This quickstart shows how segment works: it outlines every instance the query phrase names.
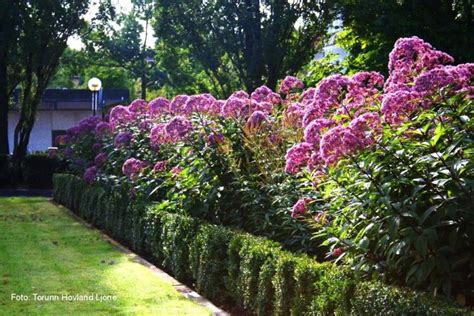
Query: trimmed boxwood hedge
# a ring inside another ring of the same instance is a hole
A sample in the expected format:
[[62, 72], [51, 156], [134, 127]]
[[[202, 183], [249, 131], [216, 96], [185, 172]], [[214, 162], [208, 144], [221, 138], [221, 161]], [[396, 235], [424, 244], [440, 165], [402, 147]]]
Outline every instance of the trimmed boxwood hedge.
[[65, 165], [59, 158], [51, 157], [45, 154], [32, 154], [25, 157], [22, 163], [22, 172], [23, 180], [28, 188], [41, 189], [51, 189], [53, 185], [52, 182], [53, 174], [59, 172], [63, 172], [65, 168]]
[[436, 299], [427, 294], [408, 289], [389, 286], [376, 282], [356, 281], [351, 273], [329, 263], [319, 263], [306, 255], [292, 253], [282, 249], [278, 243], [225, 227], [208, 224], [197, 219], [156, 209], [152, 204], [130, 203], [126, 195], [108, 192], [97, 186], [86, 185], [81, 179], [71, 175], [57, 174], [54, 178], [54, 199], [94, 225], [104, 230], [115, 238], [172, 273], [178, 280], [194, 285], [197, 291], [217, 303], [236, 305], [250, 313], [262, 315], [327, 315], [331, 314], [354, 315], [469, 315], [468, 311], [440, 298]]

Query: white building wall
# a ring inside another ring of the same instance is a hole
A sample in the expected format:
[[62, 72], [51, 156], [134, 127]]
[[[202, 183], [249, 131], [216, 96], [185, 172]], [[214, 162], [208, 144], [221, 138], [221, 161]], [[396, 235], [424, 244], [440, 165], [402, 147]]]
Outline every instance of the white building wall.
[[[75, 125], [81, 120], [90, 116], [92, 111], [86, 110], [69, 110], [65, 111], [57, 110], [52, 111], [39, 111], [37, 112], [34, 126], [32, 130], [28, 147], [28, 152], [46, 151], [48, 147], [52, 146], [52, 130], [66, 130]], [[13, 151], [13, 137], [15, 128], [19, 118], [19, 112], [13, 111], [9, 113], [9, 139], [10, 151]]]

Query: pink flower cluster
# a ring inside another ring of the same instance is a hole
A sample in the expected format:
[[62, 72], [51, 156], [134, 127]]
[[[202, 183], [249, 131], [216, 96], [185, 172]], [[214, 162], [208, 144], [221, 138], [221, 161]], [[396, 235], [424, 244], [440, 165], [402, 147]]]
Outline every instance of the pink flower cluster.
[[148, 163], [135, 158], [128, 158], [124, 163], [122, 167], [122, 171], [124, 175], [131, 179], [134, 179], [144, 168], [148, 166]]
[[304, 86], [303, 82], [299, 79], [295, 77], [291, 76], [286, 76], [280, 85], [279, 91], [284, 94], [288, 94], [293, 91], [298, 89], [302, 89], [305, 87]]
[[168, 143], [173, 143], [184, 139], [192, 128], [192, 123], [188, 119], [183, 116], [176, 116], [167, 123], [160, 123], [156, 125], [151, 129], [150, 136], [150, 143], [153, 149], [159, 149], [160, 145]]
[[133, 134], [130, 132], [119, 132], [115, 138], [114, 141], [114, 145], [116, 148], [120, 148], [125, 147], [129, 145], [133, 139]]
[[94, 183], [96, 177], [98, 173], [98, 168], [95, 166], [93, 166], [86, 169], [83, 175], [83, 179], [86, 183], [90, 184]]
[[251, 129], [255, 129], [261, 126], [263, 123], [268, 121], [268, 116], [265, 112], [261, 111], [254, 111], [250, 116], [248, 120], [247, 121], [247, 127]]
[[471, 83], [474, 78], [474, 64], [465, 64], [454, 66], [443, 65], [453, 61], [450, 56], [437, 50], [417, 37], [398, 39], [390, 56], [389, 69], [391, 74], [386, 82], [381, 74], [374, 72], [360, 72], [351, 77], [339, 75], [330, 76], [324, 79], [314, 88], [310, 88], [302, 93], [298, 102], [294, 102], [285, 110], [285, 119], [298, 127], [302, 125], [304, 129], [304, 142], [291, 147], [287, 153], [285, 171], [293, 174], [299, 172], [301, 168], [307, 166], [309, 170], [320, 170], [321, 167], [334, 164], [342, 158], [357, 151], [374, 145], [377, 137], [381, 132], [384, 124], [399, 124], [407, 120], [417, 111], [430, 106], [440, 95], [440, 90], [449, 86], [451, 92], [466, 92], [470, 98], [474, 90]]
[[415, 36], [407, 38], [401, 38], [397, 40], [393, 49], [389, 56], [389, 62], [388, 66], [390, 75], [385, 85], [385, 92], [392, 92], [398, 90], [409, 90], [415, 78], [423, 72], [436, 68], [444, 64], [452, 63], [454, 59], [446, 53], [434, 49], [430, 44]]
[[167, 161], [165, 160], [160, 161], [156, 162], [153, 168], [153, 172], [156, 173], [163, 172], [165, 171], [167, 166]]
[[307, 198], [301, 198], [296, 202], [291, 211], [291, 216], [294, 218], [296, 218], [306, 213], [307, 212], [308, 204], [310, 201], [311, 203], [311, 199]]

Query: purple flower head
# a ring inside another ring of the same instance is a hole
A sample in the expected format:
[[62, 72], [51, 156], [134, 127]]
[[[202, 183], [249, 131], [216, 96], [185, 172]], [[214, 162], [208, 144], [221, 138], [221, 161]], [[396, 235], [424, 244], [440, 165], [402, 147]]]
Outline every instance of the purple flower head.
[[235, 98], [248, 99], [249, 97], [248, 93], [244, 91], [240, 90], [238, 91], [237, 91], [233, 93], [232, 94], [229, 98]]
[[322, 118], [323, 114], [323, 109], [319, 108], [321, 107], [314, 106], [314, 107], [306, 109], [307, 110], [303, 112], [302, 124], [306, 127], [307, 126], [313, 121], [317, 119]]
[[70, 139], [72, 141], [76, 140], [75, 139], [79, 134], [79, 128], [77, 125], [68, 129], [66, 133], [68, 134], [66, 134]]
[[391, 124], [397, 125], [405, 121], [419, 106], [420, 95], [418, 93], [402, 90], [401, 90], [385, 94], [382, 101], [381, 112], [384, 116], [385, 121]]
[[134, 158], [130, 158], [126, 160], [122, 166], [122, 170], [123, 174], [127, 176], [128, 178], [133, 179], [148, 165], [147, 163], [138, 159]]
[[341, 102], [344, 98], [347, 91], [349, 87], [352, 82], [352, 79], [346, 76], [337, 74], [327, 77], [320, 81], [316, 89], [316, 94], [313, 99], [312, 103], [312, 108], [318, 108], [321, 114], [324, 115], [327, 111], [329, 109], [333, 107], [339, 107]]
[[228, 98], [225, 103], [222, 107], [222, 115], [225, 117], [234, 117], [234, 118], [238, 117], [245, 108], [250, 104], [250, 100], [245, 98], [239, 98], [230, 96], [232, 97]]
[[170, 101], [165, 98], [161, 97], [160, 97], [153, 99], [149, 104], [149, 113], [153, 116], [158, 116], [163, 114], [168, 113], [170, 105]]
[[102, 152], [97, 155], [96, 156], [94, 160], [95, 165], [99, 167], [101, 166], [107, 161], [108, 157], [106, 153]]
[[153, 172], [156, 173], [162, 172], [166, 171], [167, 161], [165, 160], [160, 161], [156, 162], [153, 168]]
[[153, 126], [153, 122], [149, 119], [143, 119], [138, 123], [138, 127], [142, 132], [146, 132], [150, 131]]
[[311, 200], [312, 199], [306, 198], [302, 198], [298, 200], [292, 208], [291, 215], [292, 218], [296, 218], [306, 213], [308, 204]]
[[317, 89], [312, 87], [307, 89], [301, 94], [300, 100], [302, 103], [306, 103], [312, 101], [315, 97], [317, 93]]
[[287, 94], [288, 94], [294, 90], [298, 89], [302, 89], [305, 87], [304, 86], [303, 82], [299, 79], [295, 77], [291, 76], [286, 76], [283, 81], [282, 81], [279, 89], [280, 93]]
[[284, 118], [285, 122], [291, 126], [298, 127], [298, 128], [302, 126], [303, 117], [305, 113], [301, 105], [297, 103], [293, 103], [288, 106], [284, 113]]
[[413, 82], [414, 78], [423, 72], [433, 69], [441, 65], [454, 62], [454, 60], [451, 56], [435, 49], [428, 43], [417, 37], [413, 36], [408, 38], [401, 38], [397, 40], [389, 56], [389, 77], [385, 85], [385, 92], [394, 92], [397, 90], [410, 90], [410, 84]]
[[381, 74], [377, 72], [361, 72], [357, 73], [352, 76], [352, 80], [359, 86], [365, 87], [368, 88], [383, 88], [384, 82], [384, 76]]
[[307, 163], [311, 156], [313, 149], [313, 145], [309, 143], [304, 142], [302, 143], [296, 144], [288, 150], [285, 156], [286, 163], [285, 168], [285, 172], [292, 174], [298, 173], [303, 166]]
[[[314, 151], [311, 155], [311, 156], [307, 163], [307, 166], [310, 171], [313, 171], [320, 168], [324, 163], [324, 161], [321, 157], [319, 151]], [[321, 172], [319, 171], [315, 172], [317, 173]]]
[[160, 145], [164, 144], [170, 141], [165, 130], [166, 123], [161, 123], [154, 126], [151, 130], [150, 135], [150, 139], [151, 147], [156, 150], [159, 149]]
[[[357, 148], [354, 146], [358, 145], [358, 147], [367, 147], [372, 146], [375, 142], [375, 136], [382, 132], [381, 118], [377, 112], [366, 112], [351, 121], [349, 125], [350, 134], [346, 135], [345, 143], [346, 141], [346, 146], [353, 149]], [[349, 144], [348, 139], [348, 135], [353, 136], [358, 140]]]
[[335, 125], [334, 121], [323, 118], [319, 118], [321, 119], [316, 119], [309, 124], [307, 126], [304, 131], [304, 140], [308, 143], [310, 143], [316, 146], [319, 146], [320, 139], [322, 130], [331, 127]]
[[268, 122], [268, 115], [265, 113], [261, 111], [256, 111], [252, 113], [247, 121], [247, 127], [251, 129], [255, 129], [261, 126], [264, 122]]
[[268, 114], [273, 112], [274, 106], [273, 108], [273, 103], [264, 101], [256, 103], [253, 103], [256, 101], [252, 101], [254, 106], [253, 107], [254, 111], [260, 111], [264, 112]]
[[145, 100], [141, 99], [135, 99], [129, 106], [129, 111], [133, 113], [142, 114], [144, 114], [148, 112], [148, 104]]
[[250, 98], [258, 103], [266, 102], [267, 103], [273, 104], [277, 104], [281, 103], [281, 96], [278, 94], [274, 92], [269, 88], [264, 85], [258, 88], [252, 93]]
[[256, 100], [254, 101], [260, 102], [265, 101], [267, 96], [273, 93], [273, 91], [269, 88], [267, 86], [263, 85], [255, 90], [251, 95], [251, 99]]
[[133, 139], [133, 134], [130, 132], [121, 132], [115, 137], [114, 142], [114, 146], [117, 148], [125, 147], [129, 145]]
[[320, 149], [319, 151], [321, 159], [323, 159], [328, 166], [335, 163], [343, 156], [348, 153], [344, 139], [346, 133], [351, 132], [348, 128], [341, 126], [336, 126], [325, 133], [322, 137], [320, 143]]
[[121, 105], [120, 105], [113, 107], [110, 113], [110, 117], [109, 119], [111, 126], [116, 127], [120, 125], [125, 124], [131, 121], [133, 117], [133, 115], [129, 110], [129, 108]]
[[109, 123], [105, 122], [101, 122], [99, 123], [98, 123], [95, 129], [95, 132], [99, 135], [104, 135], [109, 133], [113, 130], [112, 129]]
[[204, 113], [214, 112], [213, 105], [216, 100], [212, 95], [208, 94], [201, 94], [197, 95], [190, 96], [185, 105], [185, 113], [197, 112]]
[[457, 66], [441, 66], [423, 73], [415, 79], [414, 90], [422, 95], [427, 97], [439, 95], [439, 91], [446, 86], [450, 86], [452, 92], [464, 89], [470, 86], [474, 75], [474, 64], [462, 64]]
[[70, 139], [75, 139], [80, 136], [89, 133], [94, 132], [96, 127], [101, 121], [102, 120], [98, 117], [92, 116], [82, 120], [75, 126], [71, 128], [67, 131], [67, 134], [72, 138]]
[[169, 106], [170, 112], [174, 114], [186, 114], [186, 110], [185, 107], [187, 102], [189, 98], [189, 96], [185, 95], [178, 95], [172, 100]]
[[168, 122], [165, 126], [165, 130], [167, 135], [171, 141], [178, 141], [183, 139], [188, 133], [192, 128], [192, 124], [189, 120], [182, 116], [176, 116]]
[[83, 175], [83, 179], [86, 183], [90, 184], [94, 183], [96, 177], [98, 173], [98, 168], [95, 166], [93, 166], [86, 169]]

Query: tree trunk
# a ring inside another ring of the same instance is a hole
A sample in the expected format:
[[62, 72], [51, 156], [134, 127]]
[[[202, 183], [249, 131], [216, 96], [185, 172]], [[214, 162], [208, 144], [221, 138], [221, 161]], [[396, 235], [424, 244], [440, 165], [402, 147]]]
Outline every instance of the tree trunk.
[[145, 100], [146, 102], [146, 93], [147, 83], [146, 74], [142, 73], [141, 80], [141, 99]]
[[7, 67], [5, 62], [6, 60], [5, 56], [0, 56], [0, 154], [9, 154], [8, 124], [8, 107], [9, 99], [7, 79]]

